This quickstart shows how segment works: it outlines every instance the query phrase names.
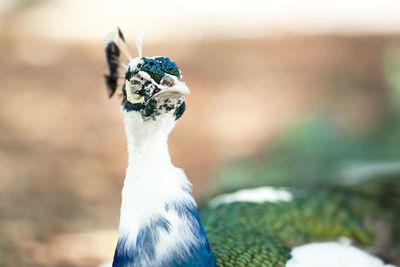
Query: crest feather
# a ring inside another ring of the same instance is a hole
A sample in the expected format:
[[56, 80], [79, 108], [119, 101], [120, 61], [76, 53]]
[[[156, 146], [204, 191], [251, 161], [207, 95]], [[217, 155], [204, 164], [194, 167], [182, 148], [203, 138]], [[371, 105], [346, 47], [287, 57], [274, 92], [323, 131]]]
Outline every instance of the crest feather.
[[144, 31], [140, 33], [137, 37], [136, 41], [136, 45], [138, 53], [138, 57], [142, 57], [142, 48], [144, 35], [145, 33], [145, 29]]

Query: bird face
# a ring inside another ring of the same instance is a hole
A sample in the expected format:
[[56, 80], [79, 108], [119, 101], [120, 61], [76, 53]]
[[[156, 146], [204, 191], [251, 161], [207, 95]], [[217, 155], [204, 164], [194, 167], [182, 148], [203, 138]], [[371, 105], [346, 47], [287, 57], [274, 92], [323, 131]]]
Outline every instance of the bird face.
[[182, 76], [180, 71], [176, 64], [166, 57], [154, 57], [150, 58], [144, 57], [139, 57], [131, 60], [125, 74], [125, 80], [122, 88], [123, 94], [123, 99], [122, 103], [123, 109], [129, 112], [140, 112], [144, 121], [151, 119], [156, 120], [159, 115], [172, 112], [177, 120], [183, 114], [185, 107], [184, 96], [190, 93], [189, 89], [182, 80]]

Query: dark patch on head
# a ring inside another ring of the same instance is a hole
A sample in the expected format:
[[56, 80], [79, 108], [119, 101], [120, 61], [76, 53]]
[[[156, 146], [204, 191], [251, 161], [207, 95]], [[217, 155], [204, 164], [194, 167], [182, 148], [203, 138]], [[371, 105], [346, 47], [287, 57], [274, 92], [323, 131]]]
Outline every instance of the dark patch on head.
[[124, 105], [124, 109], [127, 111], [139, 111], [144, 109], [145, 107], [145, 105], [141, 103], [137, 103], [133, 104], [127, 101], [126, 102]]
[[146, 105], [142, 114], [143, 116], [148, 117], [149, 117], [155, 114], [157, 105], [157, 100], [153, 99], [150, 99], [150, 100]]
[[142, 57], [143, 63], [137, 65], [137, 68], [147, 73], [158, 83], [160, 83], [161, 79], [164, 77], [165, 73], [176, 76], [176, 77], [180, 77], [180, 73], [179, 69], [176, 64], [166, 57], [158, 57], [153, 59], [143, 58]]
[[164, 103], [163, 108], [168, 112], [174, 109], [175, 107], [175, 105], [169, 105], [165, 104]]
[[184, 100], [181, 105], [177, 108], [175, 112], [174, 111], [175, 119], [177, 120], [182, 116], [186, 109], [186, 106]]
[[[152, 86], [153, 88], [155, 87], [150, 81], [146, 81], [141, 89], [138, 91], [136, 93], [142, 96], [147, 98], [150, 97], [147, 93], [147, 92]], [[154, 90], [156, 89], [152, 89]]]
[[161, 91], [162, 90], [158, 87], [155, 87], [152, 93], [153, 95]]
[[131, 68], [129, 66], [128, 69], [125, 74], [125, 80], [130, 80], [135, 73], [129, 69]]

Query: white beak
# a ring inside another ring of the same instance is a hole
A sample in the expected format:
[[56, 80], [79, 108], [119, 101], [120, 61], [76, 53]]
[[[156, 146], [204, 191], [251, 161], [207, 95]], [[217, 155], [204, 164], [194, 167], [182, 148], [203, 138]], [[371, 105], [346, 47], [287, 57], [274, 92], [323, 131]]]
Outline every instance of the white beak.
[[186, 95], [190, 94], [190, 90], [189, 89], [184, 82], [183, 82], [176, 77], [171, 75], [167, 75], [167, 76], [163, 78], [158, 86], [158, 88], [162, 90], [158, 92], [152, 96], [151, 97], [151, 98], [155, 97], [164, 96], [175, 98], [178, 98], [184, 95]]

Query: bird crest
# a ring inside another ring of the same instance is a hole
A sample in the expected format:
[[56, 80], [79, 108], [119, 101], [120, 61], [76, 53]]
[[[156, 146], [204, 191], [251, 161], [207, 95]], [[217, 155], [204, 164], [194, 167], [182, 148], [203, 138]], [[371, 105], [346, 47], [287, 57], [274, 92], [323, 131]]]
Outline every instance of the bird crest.
[[[123, 33], [118, 26], [116, 33], [115, 31], [108, 33], [104, 39], [104, 41], [106, 44], [106, 49], [105, 49], [108, 68], [108, 74], [104, 75], [107, 88], [108, 96], [111, 97], [113, 96], [117, 88], [117, 82], [119, 78], [124, 78], [118, 73], [118, 68], [121, 67], [126, 71], [128, 70], [128, 63], [124, 62], [121, 58], [121, 52], [129, 62], [133, 59], [131, 55], [128, 50], [132, 48], [126, 43]], [[142, 57], [142, 50], [143, 38], [146, 31], [142, 31], [138, 36], [136, 40], [136, 45], [138, 57]]]

